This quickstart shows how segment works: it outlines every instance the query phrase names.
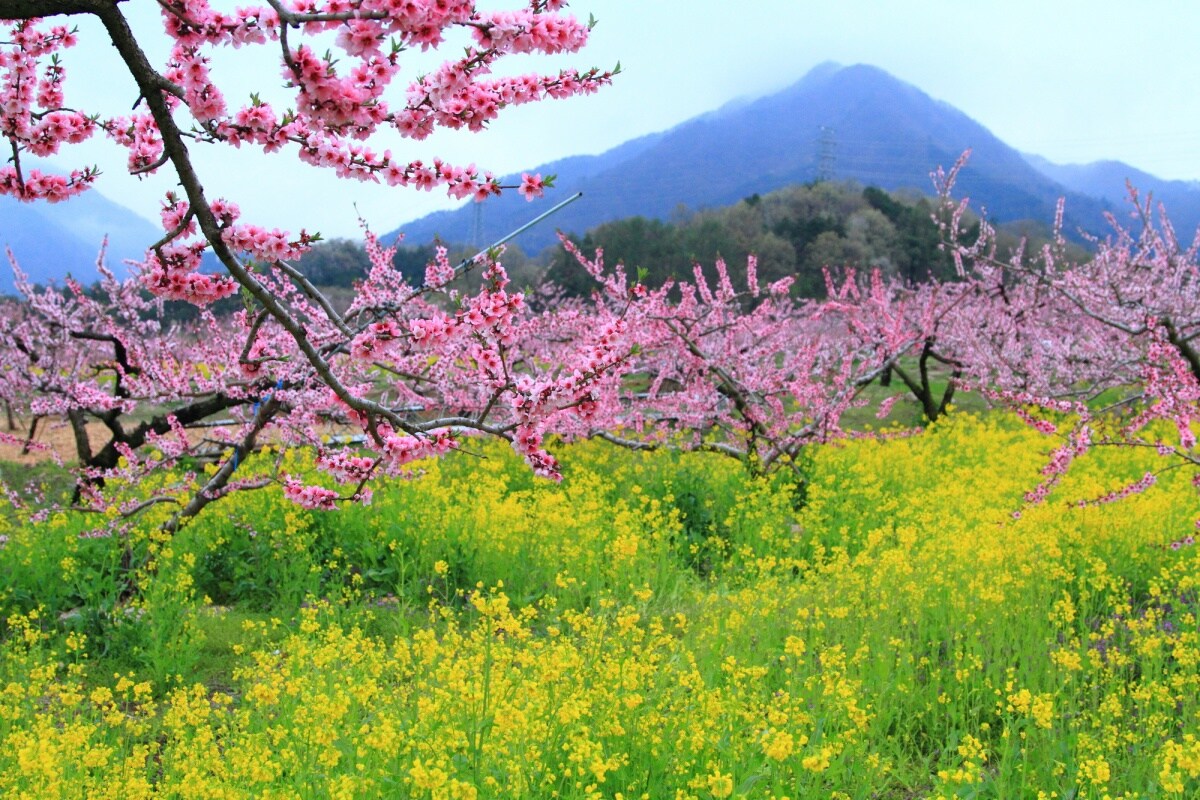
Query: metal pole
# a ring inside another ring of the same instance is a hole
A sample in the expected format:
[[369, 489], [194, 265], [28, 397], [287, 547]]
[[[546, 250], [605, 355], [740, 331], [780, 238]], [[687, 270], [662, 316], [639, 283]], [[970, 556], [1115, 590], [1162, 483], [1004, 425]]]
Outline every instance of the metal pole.
[[542, 221], [556, 213], [566, 206], [582, 197], [583, 192], [578, 192], [497, 241], [487, 248], [464, 260], [457, 266], [456, 271], [464, 270], [479, 257], [485, 255], [488, 251], [501, 246]]

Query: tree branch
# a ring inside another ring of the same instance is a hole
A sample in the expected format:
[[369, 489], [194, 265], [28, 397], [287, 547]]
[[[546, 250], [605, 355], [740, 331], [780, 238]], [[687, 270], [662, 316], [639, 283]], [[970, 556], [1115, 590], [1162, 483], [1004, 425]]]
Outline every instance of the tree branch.
[[225, 268], [280, 324], [291, 336], [322, 382], [328, 386], [342, 402], [368, 418], [368, 429], [378, 441], [376, 419], [385, 418], [394, 428], [416, 433], [406, 421], [380, 404], [354, 395], [333, 372], [331, 365], [318, 351], [309, 339], [304, 325], [287, 310], [281, 300], [258, 280], [242, 263], [224, 240], [221, 226], [207, 199], [202, 185], [191, 161], [183, 135], [162, 95], [164, 78], [153, 67], [139, 45], [127, 21], [114, 4], [102, 4], [103, 8], [96, 12], [109, 34], [115, 47], [135, 79], [161, 135], [164, 149], [176, 171], [189, 203], [189, 213], [194, 214], [202, 233]]
[[115, 8], [116, 4], [125, 0], [0, 0], [0, 19], [13, 20], [26, 20], [58, 16], [86, 14], [98, 15], [108, 9]]

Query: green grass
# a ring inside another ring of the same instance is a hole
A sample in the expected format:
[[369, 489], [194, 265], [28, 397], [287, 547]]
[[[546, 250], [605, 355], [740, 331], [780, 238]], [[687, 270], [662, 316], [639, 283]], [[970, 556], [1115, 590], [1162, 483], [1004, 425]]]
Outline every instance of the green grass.
[[30, 463], [22, 463], [0, 460], [0, 482], [21, 493], [34, 489], [45, 501], [62, 503], [69, 499], [74, 486], [73, 473], [69, 466], [60, 466], [51, 460], [47, 460]]
[[[751, 478], [738, 462], [709, 454], [631, 453], [589, 442], [563, 447], [564, 482], [535, 481], [511, 450], [493, 442], [476, 457], [429, 462], [418, 480], [379, 485], [373, 504], [322, 514], [296, 508], [274, 491], [247, 492], [217, 503], [171, 540], [155, 536], [152, 515], [125, 540], [79, 539], [82, 524], [66, 515], [28, 526], [6, 518], [0, 570], [11, 578], [0, 591], [0, 794], [36, 796], [180, 796], [187, 791], [238, 797], [624, 797], [959, 798], [1091, 797], [1188, 798], [1200, 794], [1200, 721], [1200, 566], [1195, 548], [1172, 549], [1200, 512], [1188, 474], [1171, 470], [1151, 490], [1115, 506], [1079, 507], [1073, 501], [1117, 488], [1155, 463], [1153, 452], [1105, 450], [1086, 456], [1043, 506], [1021, 506], [1055, 442], [998, 413], [978, 418], [953, 413], [918, 437], [844, 442], [808, 452], [803, 497], [795, 481]], [[138, 555], [137, 596], [122, 599], [112, 556], [128, 544]], [[303, 455], [293, 453], [285, 468], [313, 479]]]

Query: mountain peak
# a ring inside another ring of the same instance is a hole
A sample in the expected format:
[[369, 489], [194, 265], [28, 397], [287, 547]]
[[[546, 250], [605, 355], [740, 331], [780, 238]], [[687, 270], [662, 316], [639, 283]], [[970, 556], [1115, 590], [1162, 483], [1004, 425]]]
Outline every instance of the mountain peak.
[[[902, 89], [925, 95], [918, 88], [900, 79], [878, 66], [862, 63], [844, 65], [830, 61], [817, 65], [791, 86], [793, 89], [803, 91], [832, 85], [842, 87]], [[786, 90], [779, 94], [787, 94]]]
[[[85, 284], [98, 280], [97, 258], [103, 242], [107, 239], [106, 264], [119, 278], [128, 275], [125, 260], [143, 260], [147, 248], [162, 235], [162, 231], [133, 212], [111, 200], [93, 188], [64, 202], [56, 203], [27, 203], [5, 196], [0, 198], [0, 252], [9, 247], [21, 268], [34, 283], [61, 282], [68, 274]], [[14, 290], [13, 273], [5, 263], [0, 269], [0, 294], [11, 294]], [[61, 171], [43, 162], [38, 162], [40, 168]]]
[[814, 67], [799, 80], [796, 85], [807, 83], [816, 83], [824, 81], [845, 68], [841, 63], [833, 61], [824, 61]]
[[[910, 189], [930, 193], [930, 172], [953, 163], [969, 148], [974, 154], [960, 176], [959, 189], [998, 221], [1052, 220], [1058, 196], [1071, 193], [963, 113], [874, 65], [826, 62], [816, 66], [794, 84], [771, 95], [733, 102], [665, 131], [596, 156], [578, 157], [534, 167], [530, 171], [557, 174], [557, 189], [545, 199], [545, 207], [579, 190], [585, 197], [556, 216], [552, 226], [580, 234], [604, 222], [634, 216], [667, 219], [682, 205], [694, 209], [732, 204], [745, 197], [819, 179], [848, 180], [889, 190]], [[445, 240], [483, 246], [530, 219], [538, 209], [504, 195], [482, 205], [481, 241], [470, 241], [476, 217], [474, 208], [434, 214], [404, 226], [409, 241], [426, 241], [437, 235]], [[1068, 205], [1070, 227], [1099, 228], [1105, 204], [1094, 198], [1072, 196]], [[524, 233], [517, 243], [530, 253], [556, 243], [551, 224]]]

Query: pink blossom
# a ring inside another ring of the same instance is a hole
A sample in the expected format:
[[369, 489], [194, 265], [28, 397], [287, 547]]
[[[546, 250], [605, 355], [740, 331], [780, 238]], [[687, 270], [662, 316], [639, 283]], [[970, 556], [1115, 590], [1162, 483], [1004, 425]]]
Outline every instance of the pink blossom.
[[336, 503], [339, 498], [337, 492], [319, 486], [302, 484], [298, 481], [290, 477], [285, 480], [283, 490], [286, 497], [293, 502], [305, 508], [312, 509], [330, 510], [336, 507]]
[[541, 174], [529, 174], [527, 173], [522, 175], [522, 181], [518, 191], [527, 201], [531, 201], [543, 195], [544, 191], [544, 183]]

